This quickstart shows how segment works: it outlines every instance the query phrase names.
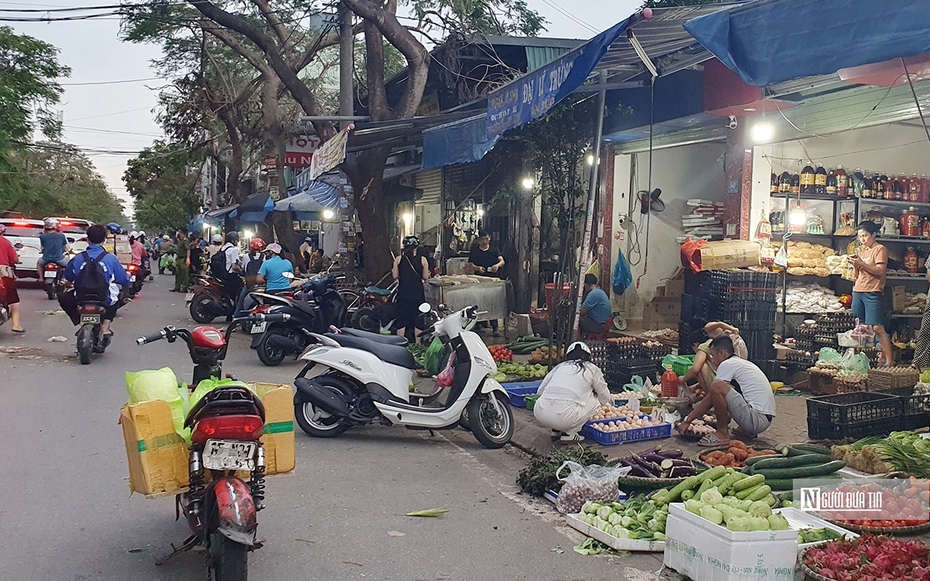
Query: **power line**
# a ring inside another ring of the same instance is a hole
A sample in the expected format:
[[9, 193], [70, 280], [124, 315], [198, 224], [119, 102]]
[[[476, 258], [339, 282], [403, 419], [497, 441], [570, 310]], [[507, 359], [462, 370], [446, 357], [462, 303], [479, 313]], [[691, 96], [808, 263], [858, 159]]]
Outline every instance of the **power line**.
[[100, 85], [104, 85], [128, 83], [142, 82], [156, 80], [165, 80], [160, 77], [150, 77], [148, 78], [102, 81], [88, 82], [58, 83], [60, 86], [79, 86]]
[[585, 27], [593, 32], [598, 33], [599, 31], [595, 28], [587, 23], [578, 18], [569, 12], [562, 8], [553, 1], [549, 0], [541, 0], [546, 4], [550, 6], [566, 17], [580, 25]]
[[68, 121], [79, 121], [119, 115], [129, 113], [148, 110], [150, 110], [154, 107], [143, 107], [143, 108], [121, 111], [97, 115], [81, 117], [72, 119]]
[[59, 12], [89, 11], [92, 10], [105, 10], [119, 9], [124, 7], [123, 5], [118, 4], [114, 5], [93, 6], [81, 7], [42, 8], [15, 9], [11, 8], [0, 8], [0, 12], [40, 13]]

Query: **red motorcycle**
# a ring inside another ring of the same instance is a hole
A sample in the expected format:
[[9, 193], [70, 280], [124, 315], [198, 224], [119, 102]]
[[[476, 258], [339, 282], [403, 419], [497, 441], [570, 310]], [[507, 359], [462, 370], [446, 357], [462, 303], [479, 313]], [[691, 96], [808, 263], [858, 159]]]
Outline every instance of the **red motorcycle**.
[[[215, 581], [245, 581], [248, 576], [248, 552], [262, 546], [256, 537], [258, 511], [264, 508], [264, 492], [265, 457], [260, 438], [263, 433], [265, 414], [262, 402], [251, 390], [240, 386], [221, 386], [212, 390], [194, 405], [186, 418], [185, 426], [192, 429], [189, 463], [189, 490], [176, 496], [178, 519], [183, 513], [193, 534], [158, 565], [181, 552], [200, 546], [206, 549], [208, 565]], [[221, 361], [226, 357], [229, 337], [236, 327], [245, 322], [283, 322], [288, 315], [253, 315], [234, 320], [223, 335], [217, 328], [202, 326], [190, 331], [169, 326], [156, 333], [136, 339], [139, 346], [165, 338], [170, 344], [180, 338], [186, 343], [194, 367], [192, 388], [204, 379], [223, 377]], [[250, 472], [247, 482], [236, 476], [239, 471]]]

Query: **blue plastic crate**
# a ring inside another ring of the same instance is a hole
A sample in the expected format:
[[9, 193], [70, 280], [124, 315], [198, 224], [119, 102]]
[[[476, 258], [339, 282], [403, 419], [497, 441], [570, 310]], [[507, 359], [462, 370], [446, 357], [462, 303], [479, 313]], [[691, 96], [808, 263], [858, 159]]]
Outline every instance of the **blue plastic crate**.
[[669, 438], [671, 434], [672, 425], [669, 423], [643, 428], [636, 428], [613, 432], [605, 432], [594, 428], [593, 426], [599, 424], [606, 424], [613, 420], [604, 420], [590, 421], [585, 424], [580, 432], [582, 436], [599, 444], [604, 445], [615, 445], [630, 442]]
[[526, 396], [535, 395], [542, 381], [531, 381], [529, 382], [517, 382], [503, 383], [502, 385], [509, 396], [511, 405], [518, 407], [526, 407]]

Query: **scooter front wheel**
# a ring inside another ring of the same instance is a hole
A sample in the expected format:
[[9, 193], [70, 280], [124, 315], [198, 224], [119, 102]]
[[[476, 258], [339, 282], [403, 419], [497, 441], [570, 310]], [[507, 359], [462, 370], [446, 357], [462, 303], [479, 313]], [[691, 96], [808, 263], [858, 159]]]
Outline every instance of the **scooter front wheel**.
[[207, 324], [213, 321], [215, 317], [214, 310], [214, 306], [215, 300], [205, 293], [198, 293], [192, 300], [190, 304], [189, 311], [191, 316], [194, 321], [203, 324]]
[[478, 441], [487, 448], [494, 449], [501, 448], [511, 440], [514, 430], [513, 414], [508, 399], [495, 392], [474, 398], [467, 406], [467, 414], [470, 428]]
[[248, 548], [244, 545], [233, 541], [222, 534], [217, 532], [212, 534], [210, 542], [211, 546], [211, 567], [213, 571], [213, 580], [218, 581], [247, 581], [248, 575]]

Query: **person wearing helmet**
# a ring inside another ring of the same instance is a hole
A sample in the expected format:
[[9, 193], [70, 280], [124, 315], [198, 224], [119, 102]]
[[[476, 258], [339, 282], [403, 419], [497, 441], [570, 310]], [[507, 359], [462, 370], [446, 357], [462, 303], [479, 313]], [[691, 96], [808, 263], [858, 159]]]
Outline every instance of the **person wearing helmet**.
[[242, 269], [245, 274], [245, 284], [239, 292], [237, 303], [237, 317], [246, 315], [251, 309], [254, 303], [249, 297], [249, 292], [256, 290], [259, 283], [258, 273], [265, 259], [264, 251], [266, 246], [263, 238], [255, 237], [249, 242], [249, 253], [242, 257]]
[[601, 406], [610, 403], [611, 396], [601, 369], [591, 362], [591, 350], [584, 342], [574, 342], [568, 347], [563, 362], [552, 368], [540, 384], [537, 393], [539, 397], [534, 407], [534, 416], [539, 424], [552, 429], [552, 435], [560, 437], [561, 441], [576, 442], [585, 439], [578, 433], [583, 426]]
[[158, 240], [156, 245], [158, 257], [158, 273], [163, 275], [166, 267], [162, 263], [162, 258], [170, 254], [173, 246], [172, 240], [168, 234], [165, 234]]
[[66, 236], [60, 232], [59, 221], [54, 218], [44, 218], [44, 231], [39, 236], [42, 251], [42, 255], [38, 261], [37, 269], [39, 282], [44, 281], [44, 275], [45, 265], [52, 263], [59, 265], [62, 271], [67, 266], [68, 262], [66, 255], [70, 248]]
[[211, 261], [211, 274], [218, 279], [221, 273], [225, 290], [229, 297], [233, 299], [237, 298], [243, 285], [242, 270], [240, 263], [238, 247], [239, 237], [238, 232], [227, 232], [224, 242]]
[[223, 244], [223, 236], [218, 233], [212, 235], [212, 237], [209, 241], [210, 243], [205, 250], [207, 254], [207, 261], [210, 262], [215, 254], [219, 251]]
[[120, 225], [114, 222], [111, 222], [106, 225], [106, 229], [108, 230], [110, 234], [115, 235], [120, 235], [123, 231]]
[[403, 251], [394, 261], [392, 272], [394, 279], [398, 281], [398, 285], [395, 303], [395, 324], [398, 334], [405, 336], [410, 344], [416, 343], [416, 329], [415, 325], [419, 313], [418, 308], [425, 300], [424, 281], [429, 279], [429, 268], [425, 257], [416, 254], [420, 243], [416, 236], [407, 236], [402, 240]]
[[262, 264], [258, 272], [258, 279], [259, 283], [264, 283], [268, 292], [281, 291], [290, 289], [290, 280], [283, 275], [288, 272], [294, 274], [294, 265], [288, 260], [283, 258], [283, 249], [281, 245], [276, 243], [271, 243], [266, 250], [266, 254], [268, 257]]
[[16, 288], [14, 271], [15, 265], [21, 262], [20, 258], [12, 244], [5, 236], [6, 226], [0, 223], [0, 302], [6, 305], [9, 310], [12, 332], [18, 334], [26, 333], [21, 324], [20, 316], [21, 310], [20, 299]]

